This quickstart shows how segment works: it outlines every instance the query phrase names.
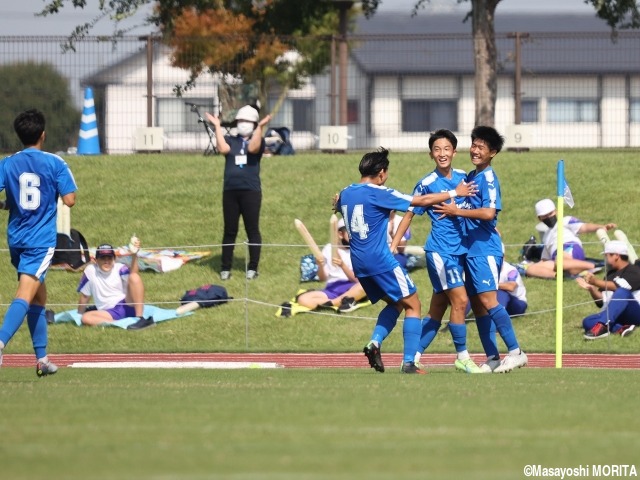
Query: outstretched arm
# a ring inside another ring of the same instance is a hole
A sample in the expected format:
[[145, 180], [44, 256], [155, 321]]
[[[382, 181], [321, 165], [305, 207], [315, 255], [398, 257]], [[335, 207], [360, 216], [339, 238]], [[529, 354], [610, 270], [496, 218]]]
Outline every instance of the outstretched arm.
[[496, 214], [496, 208], [488, 208], [468, 209], [458, 208], [454, 202], [449, 203], [442, 203], [433, 207], [433, 211], [444, 216], [458, 216], [468, 218], [477, 219], [485, 221], [490, 221], [494, 219]]
[[599, 229], [603, 229], [607, 231], [616, 228], [618, 224], [611, 223], [603, 224], [583, 223], [578, 231], [579, 234], [586, 233], [594, 233]]
[[411, 223], [414, 213], [408, 210], [403, 217], [399, 225], [397, 230], [394, 235], [390, 247], [392, 253], [396, 253], [405, 233], [409, 227]]
[[438, 193], [434, 193], [418, 196], [414, 196], [411, 203], [412, 206], [432, 206], [441, 203], [458, 196], [475, 196], [477, 189], [475, 182], [465, 183], [463, 180], [455, 189], [448, 192]]

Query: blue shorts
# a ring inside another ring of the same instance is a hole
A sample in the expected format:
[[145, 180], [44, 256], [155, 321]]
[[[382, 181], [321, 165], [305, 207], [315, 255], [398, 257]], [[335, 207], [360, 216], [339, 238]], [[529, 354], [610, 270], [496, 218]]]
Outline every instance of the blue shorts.
[[499, 274], [503, 260], [503, 256], [477, 256], [475, 257], [467, 257], [465, 264], [465, 286], [469, 297], [474, 296], [481, 293], [498, 290]]
[[450, 255], [436, 252], [426, 251], [426, 257], [428, 274], [435, 293], [440, 293], [446, 290], [464, 286], [464, 267], [465, 255]]
[[20, 274], [27, 274], [36, 277], [42, 283], [44, 282], [46, 275], [55, 251], [55, 247], [43, 248], [22, 248], [10, 247], [11, 264], [17, 269], [19, 279]]
[[336, 298], [342, 295], [355, 285], [358, 283], [346, 280], [342, 280], [340, 281], [332, 282], [331, 284], [327, 284], [323, 291], [327, 296], [331, 300]]
[[127, 304], [123, 301], [110, 309], [104, 310], [110, 314], [113, 320], [118, 320], [129, 317], [136, 317], [135, 307]]
[[398, 266], [392, 270], [371, 276], [358, 278], [369, 300], [374, 303], [381, 299], [387, 297], [393, 302], [397, 302], [403, 298], [405, 298], [416, 292], [416, 287], [406, 271], [402, 267]]

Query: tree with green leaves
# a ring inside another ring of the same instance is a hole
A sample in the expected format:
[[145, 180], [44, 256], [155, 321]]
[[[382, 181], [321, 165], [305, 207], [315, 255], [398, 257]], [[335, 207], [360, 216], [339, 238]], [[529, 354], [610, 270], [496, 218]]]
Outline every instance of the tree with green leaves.
[[[327, 54], [315, 43], [276, 43], [273, 36], [299, 36], [324, 34], [331, 35], [337, 32], [336, 9], [330, 0], [99, 0], [102, 13], [116, 22], [135, 13], [141, 6], [153, 3], [156, 8], [148, 22], [158, 25], [164, 36], [177, 50], [176, 64], [190, 70], [193, 74], [207, 67], [211, 72], [224, 71], [250, 82], [259, 79], [263, 97], [269, 77], [284, 85], [294, 85], [307, 75], [319, 72], [326, 64]], [[475, 71], [476, 124], [494, 125], [497, 88], [497, 60], [494, 21], [496, 9], [501, 0], [451, 0], [459, 3], [470, 1], [472, 9], [463, 20], [471, 19], [474, 48]], [[584, 0], [585, 4], [592, 4], [597, 15], [613, 29], [640, 28], [640, 8], [636, 0]], [[232, 48], [216, 53], [213, 45], [206, 46], [207, 35], [220, 35], [218, 29], [229, 34], [229, 27], [222, 20], [236, 22], [241, 31], [251, 32], [255, 38], [245, 40], [237, 54], [243, 59], [237, 68], [232, 68]], [[66, 4], [80, 9], [86, 6], [88, 0], [50, 0], [41, 13], [45, 15], [58, 13]], [[303, 61], [275, 63], [287, 48], [298, 50]], [[373, 15], [383, 0], [360, 0], [362, 9], [367, 17]], [[96, 20], [77, 27], [71, 36], [72, 40], [88, 34]], [[413, 10], [414, 15], [431, 0], [416, 0]], [[178, 40], [178, 32], [186, 39]], [[192, 56], [185, 55], [189, 48]], [[187, 33], [193, 40], [186, 40]]]
[[[158, 26], [165, 42], [173, 48], [172, 61], [174, 65], [190, 71], [190, 80], [174, 89], [178, 95], [195, 85], [196, 78], [204, 71], [217, 74], [231, 85], [257, 85], [259, 99], [264, 103], [269, 88], [275, 84], [284, 96], [289, 88], [298, 88], [306, 78], [321, 71], [329, 62], [329, 42], [308, 41], [309, 36], [324, 36], [328, 38], [338, 31], [338, 11], [331, 1], [305, 0], [156, 0], [154, 14], [146, 20]], [[141, 6], [151, 3], [151, 0], [101, 0], [100, 8], [103, 13], [116, 21], [131, 15]], [[40, 14], [45, 15], [58, 13], [67, 3], [77, 8], [84, 8], [88, 0], [52, 0]], [[70, 45], [88, 33], [95, 22], [90, 22], [76, 27], [69, 40]]]
[[[469, 0], [471, 4], [471, 10], [462, 21], [471, 19], [474, 50], [475, 74], [475, 124], [493, 126], [495, 121], [495, 107], [497, 92], [497, 56], [495, 36], [494, 19], [497, 6], [503, 0]], [[592, 4], [598, 17], [604, 20], [613, 29], [640, 28], [640, 12], [638, 3], [634, 0], [584, 0], [584, 4]], [[363, 11], [367, 17], [373, 15], [383, 0], [362, 0]], [[428, 0], [416, 0], [412, 12], [413, 16], [430, 1]], [[468, 0], [451, 0], [460, 3]]]
[[74, 108], [67, 79], [48, 64], [20, 63], [0, 66], [0, 96], [3, 100], [0, 106], [0, 150], [4, 152], [15, 152], [20, 150], [24, 147], [13, 130], [13, 121], [20, 112], [31, 108], [35, 108], [43, 112], [46, 118], [46, 139], [45, 148], [49, 151], [67, 150], [68, 147], [76, 144], [78, 135], [81, 113]]

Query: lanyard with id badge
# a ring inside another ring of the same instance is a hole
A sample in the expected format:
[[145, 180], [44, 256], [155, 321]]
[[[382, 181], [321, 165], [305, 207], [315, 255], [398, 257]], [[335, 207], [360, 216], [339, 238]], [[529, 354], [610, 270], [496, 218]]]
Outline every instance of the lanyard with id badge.
[[247, 156], [245, 150], [247, 146], [247, 144], [246, 140], [242, 139], [242, 146], [240, 151], [238, 155], [235, 156], [235, 164], [241, 168], [243, 168], [247, 163]]

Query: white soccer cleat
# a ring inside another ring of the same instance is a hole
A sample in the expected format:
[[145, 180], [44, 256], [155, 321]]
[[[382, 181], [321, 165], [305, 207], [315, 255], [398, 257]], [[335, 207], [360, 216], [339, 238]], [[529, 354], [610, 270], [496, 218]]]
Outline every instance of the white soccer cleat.
[[494, 358], [496, 359], [491, 358], [493, 359], [487, 359], [487, 361], [481, 365], [480, 366], [481, 373], [493, 373], [498, 366], [500, 366], [501, 362], [499, 358]]
[[528, 359], [525, 353], [521, 349], [518, 354], [510, 354], [506, 355], [498, 367], [493, 370], [494, 373], [507, 373], [517, 368], [520, 368], [526, 366], [528, 362]]
[[137, 254], [139, 252], [140, 248], [140, 242], [139, 238], [135, 236], [135, 233], [131, 238], [128, 247], [129, 251], [133, 254]]

